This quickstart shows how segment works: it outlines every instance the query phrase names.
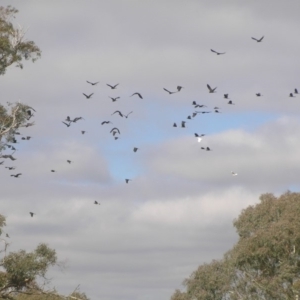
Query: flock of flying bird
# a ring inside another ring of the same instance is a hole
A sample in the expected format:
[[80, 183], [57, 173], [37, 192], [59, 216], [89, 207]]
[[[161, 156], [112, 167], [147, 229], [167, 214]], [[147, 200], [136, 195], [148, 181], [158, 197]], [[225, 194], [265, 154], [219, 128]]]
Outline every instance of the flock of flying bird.
[[[13, 155], [16, 150], [13, 144], [18, 142], [14, 137], [11, 143], [4, 145], [14, 151], [12, 154], [6, 154], [2, 156], [0, 152], [0, 158], [9, 159], [14, 162], [16, 159]], [[214, 107], [212, 111], [200, 111], [196, 110], [190, 115], [186, 118], [189, 120], [196, 117], [199, 114], [216, 113], [220, 113], [220, 107]], [[72, 119], [68, 115], [65, 120], [61, 122], [66, 126], [70, 127], [72, 123], [76, 123], [78, 121], [83, 120], [83, 117], [76, 117]], [[114, 127], [110, 129], [110, 133], [116, 141], [118, 139], [121, 133], [118, 127]], [[120, 117], [128, 118], [133, 112], [132, 110], [126, 114], [122, 113], [120, 110], [116, 110], [110, 115], [114, 115], [116, 114]], [[181, 92], [183, 87], [178, 85], [175, 91], [171, 91], [165, 88], [162, 89], [170, 95]], [[202, 104], [198, 104], [195, 100], [192, 103], [194, 109], [203, 109], [208, 106]], [[183, 120], [180, 124], [173, 123], [173, 127], [178, 127], [185, 128], [187, 121]], [[207, 88], [209, 93], [216, 93], [217, 87], [212, 87], [207, 83]], [[200, 143], [205, 134], [194, 133], [194, 135], [199, 143]], [[32, 108], [27, 110], [28, 117], [27, 120], [29, 120], [34, 116], [33, 111], [36, 111]], [[229, 94], [224, 94], [223, 97], [224, 99], [229, 100], [226, 104], [232, 105], [236, 105], [229, 98]], [[134, 92], [130, 97], [136, 96], [143, 100], [143, 96], [138, 92]], [[116, 90], [120, 83], [114, 85], [106, 84], [112, 90]], [[294, 92], [289, 93], [289, 97], [295, 97], [296, 94], [298, 94], [298, 90], [295, 87]], [[89, 94], [83, 93], [83, 96], [87, 99], [91, 99], [94, 93]], [[217, 55], [225, 55], [227, 52], [220, 52], [210, 49], [214, 53]], [[108, 120], [101, 121], [101, 125], [105, 125], [112, 124], [112, 122]], [[22, 175], [22, 173], [10, 174], [11, 177], [18, 178]], [[258, 39], [253, 37], [251, 38], [259, 43], [263, 41], [264, 37], [264, 36]], [[85, 81], [92, 86], [96, 86], [99, 82]], [[113, 101], [111, 102], [116, 102], [120, 97], [108, 97]], [[16, 167], [12, 166], [5, 166], [6, 169], [11, 170], [15, 170]], [[201, 147], [201, 149], [207, 151], [211, 151], [210, 147]], [[23, 126], [28, 127], [34, 125], [34, 123], [28, 123]], [[238, 175], [235, 171], [231, 171], [231, 176], [236, 176]], [[23, 140], [30, 140], [30, 136], [20, 138]], [[125, 178], [125, 183], [128, 183], [133, 179]], [[139, 148], [134, 146], [133, 152], [137, 152]], [[259, 97], [264, 96], [260, 93], [256, 93], [256, 96]], [[36, 214], [33, 212], [29, 212], [30, 216], [32, 217]], [[101, 204], [97, 201], [95, 199], [94, 204], [99, 205]], [[80, 134], [85, 134], [86, 131], [82, 130]], [[0, 162], [0, 166], [4, 164], [4, 160]], [[71, 160], [67, 160], [67, 163], [71, 164]], [[7, 233], [5, 237], [10, 237]], [[52, 169], [51, 172], [57, 172]], [[17, 135], [21, 133], [16, 132]]]

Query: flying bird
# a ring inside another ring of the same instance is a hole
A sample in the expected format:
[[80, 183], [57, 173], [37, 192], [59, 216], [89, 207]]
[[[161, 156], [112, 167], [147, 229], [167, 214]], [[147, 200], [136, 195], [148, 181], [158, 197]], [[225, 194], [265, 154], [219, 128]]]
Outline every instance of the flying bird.
[[16, 168], [14, 167], [4, 167], [7, 168], [10, 170], [14, 170]]
[[51, 172], [57, 172], [55, 170], [51, 170]]
[[29, 136], [25, 137], [20, 138], [23, 140], [30, 140], [31, 137]]
[[211, 50], [212, 52], [218, 54], [216, 55], [221, 55], [227, 53], [225, 52], [221, 53], [216, 51], [212, 49]]
[[130, 183], [128, 182], [133, 180], [130, 179], [125, 179], [125, 182], [128, 183]]
[[94, 93], [90, 94], [91, 95], [86, 95], [84, 92], [83, 95], [87, 98], [85, 99], [90, 99], [91, 97]]
[[259, 39], [255, 39], [257, 38], [252, 37], [252, 39], [258, 42], [261, 42], [263, 40], [264, 36], [263, 36]]
[[94, 86], [95, 85], [96, 85], [100, 82], [91, 83], [93, 82], [85, 81], [88, 83]]
[[118, 128], [115, 127], [111, 129], [110, 133], [118, 132], [120, 135], [120, 132]]
[[206, 147], [201, 147], [202, 150], [210, 151], [212, 150], [208, 147], [204, 148]]
[[30, 212], [29, 213], [32, 218], [36, 213]]
[[181, 86], [177, 86], [178, 93], [179, 92], [180, 92], [183, 87]]
[[133, 150], [134, 152], [138, 152], [136, 151], [140, 148], [134, 147]]
[[9, 238], [11, 237], [6, 233], [6, 237]]
[[84, 119], [83, 117], [76, 117], [71, 121], [75, 123], [79, 120]]
[[100, 205], [101, 204], [96, 201], [94, 201], [95, 206], [96, 205]]
[[21, 173], [17, 173], [19, 174], [15, 174], [9, 175], [14, 177], [17, 178], [21, 175], [23, 174]]
[[164, 90], [170, 94], [170, 95], [178, 92], [179, 91], [175, 92], [172, 92], [168, 90], [165, 88], [163, 88]]
[[295, 87], [294, 92], [296, 94], [298, 94], [298, 91]]
[[86, 131], [81, 131], [82, 134], [85, 134]]
[[100, 124], [102, 125], [111, 123], [112, 125], [112, 122], [110, 121], [104, 121]]
[[228, 104], [233, 105], [235, 104], [233, 103], [231, 99], [228, 103]]
[[116, 110], [118, 111], [115, 111], [112, 115], [116, 113], [118, 113], [122, 118], [123, 116], [123, 115], [120, 111]]
[[181, 123], [181, 127], [183, 128], [187, 128], [185, 126], [186, 121], [182, 121]]
[[209, 84], [207, 84], [207, 88], [209, 89], [209, 93], [214, 93], [217, 87], [216, 87], [213, 89], [211, 88]]
[[143, 99], [142, 95], [140, 93], [136, 92], [137, 93], [133, 93], [131, 96], [131, 97], [135, 95], [136, 95], [141, 99]]
[[15, 158], [11, 155], [2, 155], [1, 158], [9, 158], [14, 161], [15, 160], [17, 159]]
[[174, 122], [173, 127], [177, 127], [177, 124], [175, 123]]
[[117, 84], [113, 86], [109, 84], [106, 85], [112, 88], [110, 89], [116, 89], [116, 87], [120, 84]]
[[290, 92], [289, 97], [295, 97], [292, 92], [291, 94]]
[[125, 118], [129, 118], [127, 117], [132, 113], [134, 112], [132, 111], [130, 112], [126, 115], [124, 115]]
[[224, 98], [227, 99], [228, 99], [229, 94], [224, 94]]
[[68, 127], [70, 127], [71, 123], [72, 122], [68, 123], [62, 121], [62, 123], [63, 123]]
[[68, 163], [71, 164], [71, 160], [67, 160]]
[[108, 97], [114, 102], [118, 100], [116, 99], [120, 99], [120, 97], [112, 98], [114, 97]]
[[261, 93], [256, 93], [257, 98], [258, 97], [262, 96]]

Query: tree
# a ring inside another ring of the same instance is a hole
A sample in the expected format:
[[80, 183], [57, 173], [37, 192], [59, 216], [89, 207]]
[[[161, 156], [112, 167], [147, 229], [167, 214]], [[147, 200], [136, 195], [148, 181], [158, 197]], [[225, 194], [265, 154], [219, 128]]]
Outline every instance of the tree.
[[[41, 56], [41, 52], [34, 42], [25, 40], [25, 31], [19, 25], [19, 29], [11, 22], [18, 10], [10, 6], [4, 7], [0, 6], [0, 75], [5, 74], [7, 67], [15, 63], [17, 67], [23, 68], [22, 60], [32, 60], [32, 62], [36, 61]], [[27, 122], [33, 114], [34, 109], [24, 104], [19, 103], [13, 104], [9, 103], [10, 111], [2, 104], [0, 104], [0, 152], [6, 148], [6, 144], [1, 139], [6, 136], [6, 143], [15, 142], [15, 135], [19, 127], [27, 127], [35, 124]]]
[[36, 61], [41, 55], [41, 50], [37, 47], [33, 41], [28, 41], [24, 39], [26, 31], [21, 28], [22, 27], [16, 28], [11, 22], [18, 10], [10, 6], [4, 7], [0, 6], [0, 75], [3, 75], [6, 71], [7, 67], [15, 63], [17, 67], [23, 68], [22, 59]]
[[[69, 296], [64, 296], [57, 293], [54, 289], [47, 290], [43, 287], [50, 281], [46, 279], [46, 274], [50, 267], [58, 264], [57, 259], [56, 251], [50, 248], [45, 244], [42, 243], [37, 246], [35, 250], [31, 252], [27, 252], [24, 250], [20, 250], [16, 252], [7, 253], [8, 243], [4, 238], [0, 238], [4, 243], [4, 249], [0, 253], [4, 253], [0, 263], [0, 299], [21, 300], [36, 300], [60, 300], [65, 299], [72, 300], [89, 300], [85, 294], [80, 292], [77, 287]], [[4, 216], [0, 215], [0, 236], [1, 236], [3, 227], [6, 225]], [[44, 285], [39, 284], [37, 283], [44, 279]]]
[[265, 194], [260, 197], [260, 203], [246, 208], [234, 222], [239, 238], [237, 244], [225, 254], [222, 260], [214, 261], [209, 264], [202, 265], [184, 282], [187, 292], [175, 291], [171, 300], [218, 299], [222, 300], [233, 299], [264, 299], [268, 300], [279, 299], [296, 299], [300, 292], [300, 194], [288, 192], [277, 198], [272, 194]]

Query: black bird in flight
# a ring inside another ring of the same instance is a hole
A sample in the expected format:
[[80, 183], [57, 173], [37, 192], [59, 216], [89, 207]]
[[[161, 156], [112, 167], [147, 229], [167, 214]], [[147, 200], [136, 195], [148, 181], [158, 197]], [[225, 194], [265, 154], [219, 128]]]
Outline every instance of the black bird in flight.
[[11, 237], [6, 233], [6, 237], [9, 238]]
[[0, 161], [0, 165], [1, 165], [5, 162], [3, 160], [1, 163]]
[[163, 87], [164, 90], [170, 94], [170, 95], [178, 92], [179, 91], [175, 92], [172, 92], [164, 88]]
[[215, 109], [215, 113], [222, 113], [218, 111], [220, 110]]
[[228, 104], [233, 105], [235, 104], [233, 103], [231, 99], [228, 103]]
[[125, 179], [125, 182], [128, 183], [130, 183], [128, 182], [133, 180], [130, 179]]
[[132, 111], [130, 112], [126, 115], [124, 115], [125, 118], [129, 118], [127, 117], [132, 113], [134, 112]]
[[113, 86], [109, 84], [106, 85], [112, 88], [110, 89], [116, 89], [116, 87], [120, 84], [117, 84]]
[[257, 98], [258, 97], [261, 97], [262, 96], [261, 93], [256, 93]]
[[177, 124], [175, 123], [174, 122], [173, 127], [177, 127]]
[[51, 170], [51, 172], [57, 172], [55, 170]]
[[263, 40], [264, 36], [263, 36], [259, 39], [255, 39], [257, 38], [252, 37], [252, 39], [258, 42], [261, 42]]
[[110, 121], [104, 121], [100, 124], [102, 125], [111, 123], [112, 125], [112, 122]]
[[29, 213], [32, 218], [36, 213], [30, 212]]
[[17, 159], [15, 158], [11, 155], [2, 155], [1, 158], [9, 158], [14, 161], [15, 160]]
[[90, 94], [91, 95], [86, 95], [84, 92], [83, 95], [87, 98], [85, 99], [90, 99], [91, 97], [94, 93]]
[[216, 51], [212, 49], [210, 50], [218, 55], [221, 55], [227, 53], [225, 52], [221, 53]]
[[101, 204], [96, 201], [94, 201], [95, 206], [96, 205], [100, 205]]
[[91, 83], [93, 82], [85, 81], [88, 83], [94, 86], [95, 85], [96, 85], [100, 82]]
[[114, 102], [118, 100], [116, 99], [120, 99], [120, 97], [112, 98], [114, 97], [108, 97]]
[[298, 94], [298, 91], [295, 87], [294, 92], [296, 94]]
[[181, 86], [177, 86], [178, 93], [179, 92], [180, 92], [183, 87]]
[[136, 151], [140, 148], [134, 147], [133, 150], [134, 152], [138, 152]]
[[292, 92], [291, 94], [290, 92], [289, 97], [295, 97]]
[[229, 94], [224, 94], [224, 98], [227, 99], [228, 99]]
[[83, 117], [76, 117], [71, 121], [75, 123], [79, 120], [84, 119]]
[[140, 93], [136, 92], [137, 93], [133, 93], [131, 96], [131, 97], [135, 95], [136, 95], [141, 99], [143, 99], [142, 95]]
[[17, 178], [21, 175], [23, 174], [21, 173], [17, 173], [19, 174], [15, 174], [9, 175], [14, 177]]
[[117, 131], [120, 135], [120, 132], [118, 128], [115, 127], [111, 129], [111, 131], [109, 132], [114, 134], [114, 131], [116, 133]]
[[86, 131], [81, 131], [82, 134], [85, 134]]
[[213, 90], [209, 85], [208, 83], [207, 85], [208, 90], [209, 88], [209, 93], [214, 93], [217, 87], [216, 86]]
[[67, 160], [68, 163], [71, 164], [71, 160]]
[[185, 126], [186, 121], [182, 121], [181, 123], [181, 127], [183, 128], [187, 128]]
[[112, 115], [116, 113], [118, 113], [122, 118], [123, 116], [123, 115], [120, 111], [116, 110], [118, 111], [115, 111]]
[[204, 148], [206, 147], [201, 147], [202, 150], [210, 151], [212, 150], [208, 147]]
[[30, 140], [31, 137], [29, 136], [25, 137], [20, 138], [23, 140]]
[[62, 121], [62, 123], [63, 123], [68, 127], [70, 127], [71, 123], [71, 120], [70, 123], [67, 123]]
[[197, 104], [193, 107], [196, 108], [197, 108], [200, 107], [198, 108], [207, 107], [206, 105], [201, 105]]

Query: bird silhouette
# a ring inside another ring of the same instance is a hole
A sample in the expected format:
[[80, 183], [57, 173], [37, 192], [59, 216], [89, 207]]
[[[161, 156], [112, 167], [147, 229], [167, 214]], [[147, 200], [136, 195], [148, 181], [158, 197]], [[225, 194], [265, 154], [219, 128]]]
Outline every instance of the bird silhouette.
[[179, 91], [173, 92], [172, 92], [168, 90], [165, 88], [163, 88], [164, 90], [170, 94], [170, 95], [178, 92]]
[[94, 86], [95, 85], [96, 85], [100, 82], [91, 83], [93, 82], [85, 81], [88, 83]]
[[85, 99], [90, 99], [94, 93], [90, 94], [91, 95], [86, 95], [84, 92], [83, 95], [87, 98]]
[[55, 170], [51, 170], [51, 172], [57, 172]]
[[132, 113], [134, 112], [132, 111], [130, 112], [126, 115], [124, 115], [125, 118], [129, 118], [127, 117]]
[[4, 167], [10, 170], [14, 170], [16, 168], [14, 167]]
[[108, 97], [114, 102], [118, 100], [116, 99], [120, 99], [120, 97], [112, 98], [114, 97]]
[[63, 123], [68, 127], [70, 127], [71, 123], [72, 122], [68, 123], [62, 121], [62, 123]]
[[136, 92], [132, 94], [131, 97], [135, 95], [136, 95], [141, 99], [143, 99], [142, 95], [140, 93]]
[[258, 97], [261, 97], [262, 96], [261, 93], [256, 93], [257, 98]]
[[108, 86], [112, 89], [116, 89], [116, 87], [120, 84], [117, 84], [113, 86], [109, 84], [106, 85]]
[[81, 131], [82, 134], [85, 134], [86, 131]]
[[68, 163], [71, 164], [71, 160], [67, 160]]
[[233, 103], [231, 99], [228, 103], [228, 104], [233, 105], [235, 104]]
[[14, 177], [17, 178], [21, 175], [23, 174], [21, 173], [17, 173], [19, 174], [15, 174], [9, 175]]
[[264, 36], [263, 36], [259, 39], [255, 39], [257, 38], [252, 37], [252, 39], [258, 42], [261, 42], [263, 40]]
[[140, 148], [134, 147], [133, 150], [134, 152], [138, 152], [136, 151]]
[[226, 52], [221, 53], [216, 51], [212, 49], [210, 50], [218, 55], [222, 55], [226, 53]]
[[32, 218], [36, 213], [30, 212], [29, 213]]
[[296, 94], [298, 94], [298, 91], [295, 87], [294, 92]]
[[295, 97], [292, 92], [291, 94], [290, 92], [289, 97]]
[[112, 122], [110, 121], [104, 121], [100, 124], [102, 125], [111, 123], [112, 125]]
[[209, 89], [209, 93], [215, 93], [215, 91], [217, 87], [216, 87], [213, 89], [211, 88], [209, 84], [207, 84], [207, 88]]
[[228, 99], [229, 94], [224, 94], [224, 98], [227, 99]]
[[125, 181], [128, 185], [129, 181], [133, 181], [130, 179], [125, 179]]
[[120, 135], [120, 130], [117, 128], [115, 127], [111, 129], [110, 133], [118, 132]]
[[96, 201], [94, 201], [95, 206], [96, 205], [100, 205], [101, 204]]
[[177, 127], [177, 124], [175, 123], [174, 122], [173, 127]]
[[178, 93], [179, 92], [180, 92], [183, 87], [181, 86], [177, 86]]
[[17, 159], [15, 158], [11, 155], [2, 155], [1, 158], [6, 158], [4, 159], [8, 158], [14, 161], [15, 160]]
[[123, 116], [123, 114], [118, 110], [116, 111], [112, 114], [112, 115], [116, 113], [118, 113], [122, 118]]
[[185, 126], [186, 121], [182, 121], [181, 123], [181, 127], [183, 128], [187, 128]]
[[6, 233], [6, 237], [9, 238], [11, 237]]

